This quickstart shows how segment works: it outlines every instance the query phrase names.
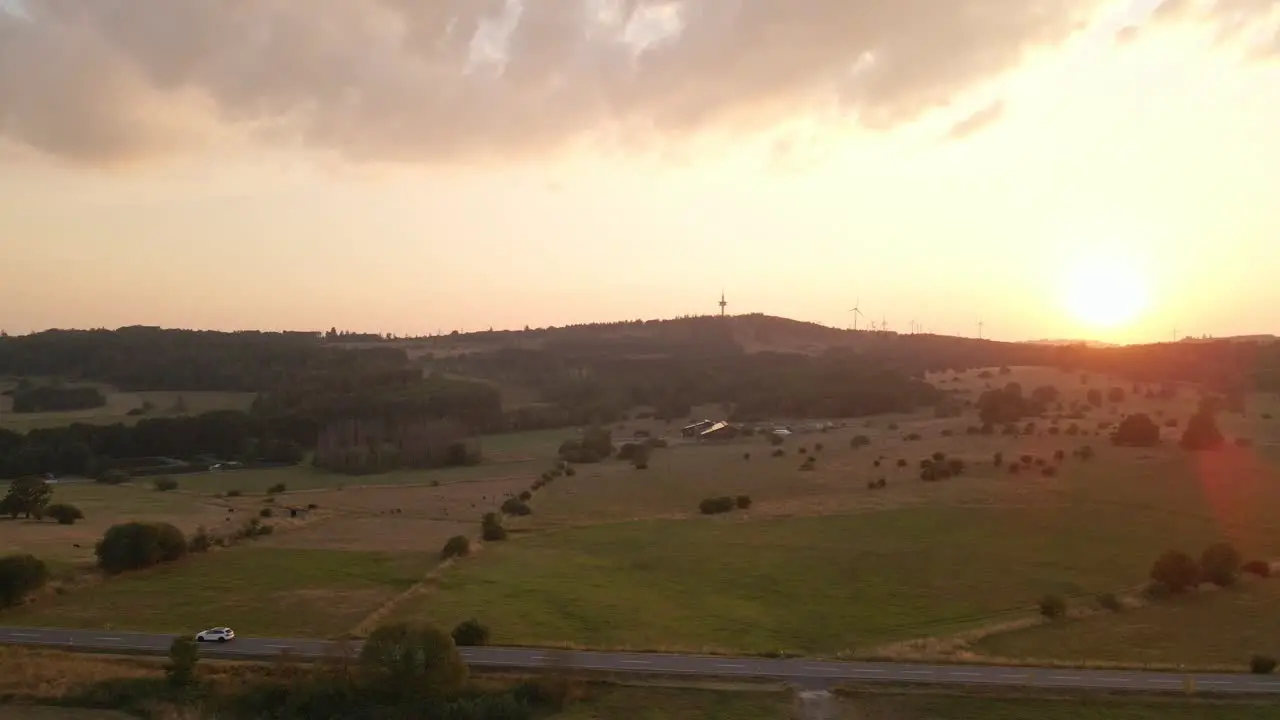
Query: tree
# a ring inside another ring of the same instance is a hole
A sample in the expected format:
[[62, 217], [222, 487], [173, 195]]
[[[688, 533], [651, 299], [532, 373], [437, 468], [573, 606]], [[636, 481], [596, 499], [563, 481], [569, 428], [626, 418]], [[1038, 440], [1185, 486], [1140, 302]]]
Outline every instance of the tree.
[[99, 567], [107, 573], [112, 574], [149, 567], [164, 562], [171, 562], [184, 557], [187, 552], [186, 539], [178, 528], [168, 523], [135, 521], [111, 526], [94, 548]]
[[194, 682], [196, 668], [199, 658], [198, 642], [191, 636], [180, 636], [174, 638], [171, 643], [168, 656], [169, 660], [165, 668], [165, 674], [170, 684], [180, 688], [189, 686]]
[[1197, 585], [1200, 579], [1200, 570], [1196, 563], [1190, 556], [1183, 552], [1174, 550], [1170, 550], [1161, 555], [1152, 566], [1150, 573], [1151, 579], [1170, 592], [1177, 593], [1184, 591]]
[[1271, 674], [1277, 666], [1277, 662], [1275, 658], [1267, 655], [1255, 655], [1251, 658], [1250, 665], [1250, 671], [1254, 674], [1263, 674], [1261, 675]]
[[502, 523], [501, 514], [490, 512], [484, 515], [482, 519], [482, 539], [487, 542], [494, 541], [501, 541], [507, 539], [507, 532]]
[[1203, 578], [1221, 587], [1225, 587], [1234, 584], [1240, 571], [1243, 561], [1242, 555], [1235, 547], [1228, 543], [1221, 542], [1208, 546], [1201, 555], [1200, 564], [1200, 573]]
[[447, 540], [441, 551], [441, 559], [447, 559], [456, 557], [467, 556], [470, 552], [470, 542], [468, 538], [462, 535], [455, 535]]
[[45, 510], [45, 514], [52, 518], [61, 525], [72, 525], [78, 520], [84, 519], [84, 514], [79, 508], [73, 505], [65, 503], [57, 503], [48, 506]]
[[1160, 444], [1160, 429], [1150, 417], [1142, 412], [1125, 417], [1120, 423], [1112, 436], [1112, 440], [1115, 445], [1133, 447], [1153, 447]]
[[53, 491], [50, 485], [39, 477], [25, 477], [14, 480], [11, 484], [5, 497], [0, 500], [0, 506], [5, 513], [15, 517], [19, 514], [23, 514], [27, 519], [33, 516], [40, 518], [51, 499]]
[[0, 607], [11, 607], [24, 601], [27, 596], [45, 585], [49, 577], [48, 568], [43, 561], [30, 554], [15, 554], [0, 558]]
[[1215, 416], [1208, 408], [1204, 408], [1191, 416], [1188, 420], [1181, 439], [1180, 444], [1184, 449], [1191, 451], [1198, 451], [1218, 449], [1225, 444], [1225, 440], [1217, 425]]
[[1086, 397], [1087, 402], [1094, 407], [1100, 408], [1103, 404], [1103, 395], [1100, 389], [1093, 388], [1087, 392]]
[[472, 618], [459, 623], [452, 632], [452, 637], [455, 644], [460, 647], [465, 646], [484, 646], [489, 644], [490, 634], [489, 628], [476, 619]]
[[372, 688], [403, 700], [444, 698], [461, 690], [467, 679], [467, 666], [450, 635], [433, 626], [423, 624], [395, 623], [376, 628], [366, 640], [360, 654], [362, 675]]
[[1124, 389], [1120, 387], [1112, 387], [1108, 390], [1107, 399], [1110, 403], [1115, 404], [1121, 403], [1125, 400], [1126, 394]]

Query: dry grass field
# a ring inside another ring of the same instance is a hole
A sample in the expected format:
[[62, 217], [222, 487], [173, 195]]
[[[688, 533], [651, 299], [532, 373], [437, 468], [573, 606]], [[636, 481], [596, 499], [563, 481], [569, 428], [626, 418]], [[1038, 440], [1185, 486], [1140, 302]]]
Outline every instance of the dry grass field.
[[[120, 392], [109, 386], [100, 386], [108, 402], [103, 407], [87, 410], [39, 413], [12, 413], [12, 398], [0, 395], [0, 427], [20, 432], [38, 428], [56, 427], [78, 422], [99, 425], [118, 423], [132, 424], [143, 418], [183, 414], [192, 415], [215, 410], [248, 410], [256, 397], [255, 393], [215, 392], [170, 392], [166, 391]], [[144, 407], [149, 402], [153, 409], [145, 415], [129, 415], [129, 411]], [[0, 390], [12, 387], [12, 382], [0, 383]]]

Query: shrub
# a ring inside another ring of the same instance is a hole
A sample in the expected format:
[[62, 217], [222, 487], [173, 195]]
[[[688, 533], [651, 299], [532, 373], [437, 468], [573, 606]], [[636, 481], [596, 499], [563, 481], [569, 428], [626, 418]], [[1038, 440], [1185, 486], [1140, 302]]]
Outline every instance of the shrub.
[[887, 427], [891, 431], [896, 431], [899, 429], [899, 425], [896, 423], [889, 423]]
[[207, 552], [215, 542], [204, 527], [200, 526], [192, 537], [188, 540], [188, 551], [194, 553]]
[[263, 507], [259, 512], [259, 516], [263, 518], [269, 518], [273, 516], [273, 509], [269, 507]]
[[266, 492], [269, 494], [277, 494], [285, 492], [287, 488], [284, 483], [276, 483], [268, 488]]
[[182, 558], [187, 553], [187, 542], [181, 531], [171, 524], [159, 522], [135, 522], [112, 525], [95, 547], [99, 567], [110, 575], [149, 567], [165, 562], [171, 562]]
[[877, 468], [881, 467], [881, 460], [877, 459], [878, 460], [873, 461], [873, 467]]
[[908, 466], [908, 463], [906, 459], [901, 459], [901, 458], [897, 460], [896, 465], [899, 468], [904, 468]]
[[242, 496], [242, 491], [238, 489], [232, 489], [227, 491], [226, 496], [229, 497], [238, 497]]
[[1100, 608], [1114, 612], [1118, 612], [1122, 610], [1123, 606], [1120, 600], [1114, 593], [1107, 592], [1098, 595], [1097, 602]]
[[818, 442], [814, 446], [814, 452], [819, 453], [823, 451], [824, 447], [823, 443]]
[[797, 449], [797, 454], [800, 455], [807, 455], [808, 451], [808, 447], [802, 446]]
[[504, 541], [507, 537], [507, 532], [502, 523], [501, 514], [491, 512], [485, 514], [482, 519], [482, 537], [484, 541]]
[[153, 486], [158, 491], [170, 491], [176, 489], [178, 485], [177, 481], [170, 477], [166, 476], [161, 476], [153, 479]]
[[1254, 560], [1243, 564], [1240, 569], [1244, 572], [1252, 574], [1262, 578], [1266, 578], [1270, 576], [1271, 572], [1271, 568], [1270, 563], [1262, 560]]
[[41, 560], [30, 554], [15, 554], [0, 557], [0, 607], [10, 607], [20, 604], [32, 593], [40, 589], [47, 583], [49, 576], [47, 565]]
[[1060, 463], [1065, 460], [1065, 451], [1061, 449], [1057, 449], [1054, 453], [1053, 457], [1054, 461]]
[[922, 436], [918, 433], [908, 433], [904, 438], [904, 441], [913, 442], [922, 440]]
[[748, 462], [751, 458], [751, 453], [746, 451], [743, 455], [743, 460]]
[[745, 510], [750, 508], [752, 504], [752, 499], [746, 495], [740, 495], [735, 498], [736, 508]]
[[1009, 470], [1010, 474], [1018, 474], [1021, 470], [1021, 466], [1016, 463], [1009, 465]]
[[780, 448], [773, 450], [771, 455], [776, 458], [780, 457], [784, 457], [786, 455], [785, 451]]
[[462, 535], [455, 535], [447, 540], [441, 551], [441, 558], [446, 559], [465, 556], [470, 553], [470, 542], [468, 538]]
[[577, 474], [575, 468], [571, 466], [565, 468], [564, 473], [566, 477], [572, 477]]
[[1003, 454], [1004, 453], [996, 451], [993, 456], [993, 465], [996, 467], [1002, 467], [1004, 459]]
[[946, 461], [945, 467], [951, 476], [960, 476], [966, 471], [966, 465], [963, 459], [957, 458], [951, 458]]
[[168, 682], [175, 687], [187, 687], [195, 682], [195, 672], [199, 657], [198, 643], [193, 636], [180, 636], [174, 638], [170, 646], [165, 672]]
[[1200, 576], [1200, 569], [1190, 556], [1180, 551], [1171, 550], [1164, 553], [1153, 564], [1150, 573], [1151, 579], [1171, 593], [1178, 593], [1193, 587], [1198, 584]]
[[768, 434], [768, 441], [770, 445], [775, 446], [781, 446], [785, 440], [784, 436], [772, 432]]
[[732, 511], [736, 505], [735, 499], [727, 496], [712, 498], [706, 498], [700, 502], [699, 507], [701, 514], [708, 515], [726, 513]]
[[472, 618], [461, 622], [453, 629], [451, 636], [455, 644], [460, 647], [465, 646], [484, 646], [489, 644], [490, 634], [489, 628], [476, 619]]
[[529, 501], [532, 497], [532, 493], [526, 490], [527, 491], [522, 491], [519, 495], [519, 500], [525, 502]]
[[1273, 657], [1265, 655], [1254, 655], [1250, 661], [1250, 669], [1251, 673], [1264, 675], [1273, 673], [1277, 665], [1277, 660]]
[[1041, 615], [1046, 618], [1052, 620], [1060, 618], [1066, 614], [1066, 601], [1059, 595], [1051, 594], [1043, 597], [1038, 604], [1038, 608]]
[[1035, 458], [1028, 454], [1023, 454], [1020, 459], [1021, 464], [1026, 465], [1033, 465]]
[[500, 507], [501, 512], [508, 515], [517, 516], [527, 516], [533, 513], [530, 506], [518, 498], [512, 497], [504, 501]]
[[65, 503], [56, 503], [45, 508], [44, 514], [54, 519], [58, 524], [67, 525], [72, 525], [78, 520], [84, 519], [84, 514], [79, 508], [73, 505]]
[[1216, 543], [1204, 549], [1200, 561], [1200, 574], [1203, 579], [1221, 587], [1225, 587], [1234, 584], [1243, 561], [1242, 557], [1238, 550], [1228, 543]]

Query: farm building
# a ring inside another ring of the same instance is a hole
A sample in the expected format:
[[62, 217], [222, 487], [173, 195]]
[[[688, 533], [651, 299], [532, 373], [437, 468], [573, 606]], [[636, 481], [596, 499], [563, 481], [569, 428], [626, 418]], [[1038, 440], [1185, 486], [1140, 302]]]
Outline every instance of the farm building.
[[717, 424], [717, 423], [708, 419], [705, 419], [686, 426], [681, 429], [682, 436], [690, 438], [695, 438], [708, 429]]
[[698, 440], [725, 440], [732, 439], [738, 436], [740, 432], [738, 428], [725, 422], [721, 421], [715, 423], [701, 431], [698, 435]]

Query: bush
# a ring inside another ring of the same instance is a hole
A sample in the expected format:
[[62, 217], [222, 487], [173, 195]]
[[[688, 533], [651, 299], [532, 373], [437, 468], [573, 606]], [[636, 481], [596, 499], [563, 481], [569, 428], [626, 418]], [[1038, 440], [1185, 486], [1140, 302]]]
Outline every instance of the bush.
[[1216, 543], [1204, 549], [1200, 561], [1200, 577], [1221, 587], [1226, 587], [1234, 584], [1243, 562], [1242, 557], [1238, 550], [1228, 543]]
[[273, 512], [272, 508], [268, 507], [263, 507], [259, 512], [259, 516], [263, 518], [269, 518], [273, 516]]
[[1274, 671], [1277, 665], [1277, 660], [1273, 657], [1265, 655], [1254, 655], [1250, 661], [1250, 671], [1255, 674], [1259, 674], [1263, 675], [1270, 674]]
[[1268, 578], [1271, 574], [1271, 568], [1270, 563], [1262, 560], [1254, 560], [1246, 563], [1241, 566], [1241, 571], [1252, 574], [1262, 578]]
[[507, 537], [507, 532], [505, 528], [502, 524], [502, 518], [500, 514], [491, 512], [485, 514], [482, 519], [482, 537], [484, 541], [504, 541]]
[[268, 488], [266, 492], [271, 495], [283, 493], [287, 490], [285, 483], [276, 483]]
[[773, 450], [771, 455], [776, 458], [780, 457], [784, 457], [786, 455], [785, 451], [780, 448]]
[[0, 557], [0, 607], [10, 607], [20, 604], [32, 593], [43, 587], [49, 579], [49, 573], [46, 563], [30, 554], [15, 554]]
[[529, 501], [532, 497], [532, 493], [526, 490], [521, 492], [518, 497], [520, 501], [525, 502]]
[[892, 431], [896, 431], [899, 429], [899, 425], [896, 423], [889, 423], [887, 427], [888, 427], [888, 430]]
[[187, 552], [187, 542], [181, 531], [171, 524], [159, 522], [135, 522], [112, 525], [95, 547], [99, 567], [108, 574], [113, 574], [150, 567], [165, 562], [171, 562], [183, 558]]
[[736, 502], [733, 497], [725, 496], [713, 498], [706, 498], [700, 502], [699, 507], [701, 514], [708, 515], [726, 513], [732, 511], [736, 506]]
[[192, 537], [188, 540], [188, 551], [194, 553], [207, 552], [215, 542], [204, 527], [200, 526]]
[[905, 468], [909, 465], [906, 459], [899, 458], [896, 463], [896, 467], [901, 468]]
[[1151, 568], [1150, 575], [1151, 579], [1171, 593], [1179, 593], [1195, 586], [1199, 583], [1200, 569], [1190, 556], [1180, 551], [1171, 550], [1166, 552], [1157, 559]]
[[73, 505], [65, 503], [56, 503], [45, 508], [44, 514], [54, 519], [58, 524], [67, 525], [72, 525], [78, 520], [84, 519], [84, 514], [79, 508]]
[[170, 491], [175, 490], [178, 486], [177, 481], [170, 477], [166, 476], [161, 476], [153, 479], [153, 486], [158, 491]]
[[199, 657], [198, 643], [193, 636], [180, 636], [174, 638], [171, 643], [168, 656], [169, 660], [165, 668], [166, 677], [172, 686], [181, 688], [191, 685], [195, 680], [195, 672]]
[[460, 647], [465, 646], [485, 646], [489, 644], [490, 632], [487, 626], [472, 618], [461, 622], [453, 629], [451, 636], [455, 644]]
[[504, 501], [500, 507], [501, 512], [508, 515], [517, 516], [527, 516], [533, 513], [530, 506], [526, 503], [517, 498], [513, 497]]
[[750, 508], [752, 504], [752, 501], [750, 497], [746, 495], [740, 495], [735, 498], [736, 508], [745, 510]]
[[1123, 609], [1123, 605], [1117, 596], [1113, 593], [1108, 592], [1098, 595], [1097, 601], [1100, 608], [1114, 612], [1118, 612]]
[[231, 489], [226, 492], [226, 496], [230, 498], [233, 497], [239, 497], [243, 494], [241, 490], [237, 489]]
[[470, 553], [470, 542], [468, 538], [462, 535], [455, 535], [447, 540], [441, 551], [441, 558], [446, 559], [465, 556]]
[[566, 477], [572, 477], [577, 474], [575, 468], [571, 466], [565, 468], [564, 473]]
[[1219, 449], [1225, 443], [1225, 439], [1219, 429], [1212, 413], [1206, 408], [1196, 413], [1189, 418], [1181, 439], [1180, 444], [1185, 450], [1196, 451]]
[[1040, 614], [1044, 617], [1051, 620], [1057, 619], [1063, 617], [1066, 613], [1067, 608], [1066, 601], [1059, 595], [1052, 594], [1044, 596], [1039, 602], [1038, 606]]
[[779, 446], [784, 443], [785, 439], [784, 437], [776, 433], [768, 433], [768, 442], [773, 446]]

